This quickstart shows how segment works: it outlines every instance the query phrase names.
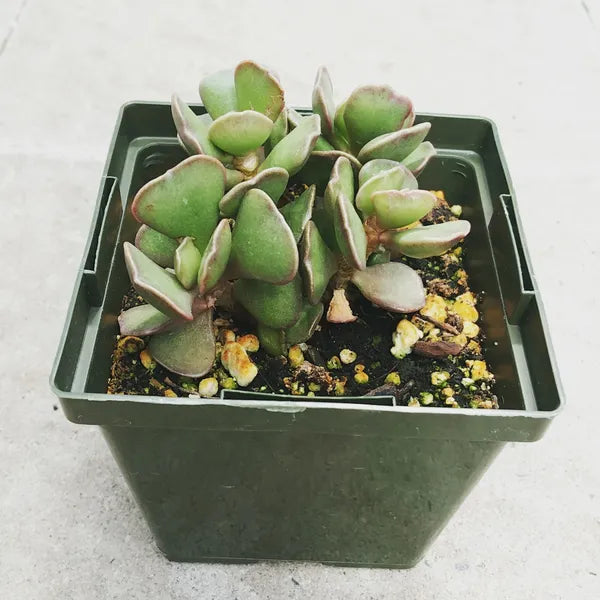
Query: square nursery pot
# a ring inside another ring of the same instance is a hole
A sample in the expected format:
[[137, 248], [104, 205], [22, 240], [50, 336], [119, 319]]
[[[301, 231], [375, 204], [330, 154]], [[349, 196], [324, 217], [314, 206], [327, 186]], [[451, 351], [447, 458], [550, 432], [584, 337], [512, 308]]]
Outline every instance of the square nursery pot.
[[311, 398], [268, 395], [227, 389], [218, 399], [114, 396], [105, 393], [122, 297], [130, 285], [123, 258], [122, 242], [133, 239], [137, 227], [128, 206], [139, 187], [186, 157], [177, 141], [168, 103], [131, 103], [122, 108], [111, 145], [88, 241], [50, 381], [68, 419], [75, 423], [99, 425], [153, 532], [159, 548], [169, 560], [247, 562], [261, 560], [303, 560], [342, 565], [404, 568], [414, 566], [506, 442], [538, 441], [561, 406], [561, 392], [543, 311], [521, 235], [512, 188], [494, 124], [483, 118], [429, 114], [418, 117], [432, 122], [430, 139], [439, 150], [419, 180], [423, 189], [440, 189], [463, 205], [463, 214], [472, 223], [467, 264], [473, 289], [487, 293], [481, 321], [487, 333], [485, 355], [496, 376], [500, 410], [452, 409], [396, 406], [392, 397]]

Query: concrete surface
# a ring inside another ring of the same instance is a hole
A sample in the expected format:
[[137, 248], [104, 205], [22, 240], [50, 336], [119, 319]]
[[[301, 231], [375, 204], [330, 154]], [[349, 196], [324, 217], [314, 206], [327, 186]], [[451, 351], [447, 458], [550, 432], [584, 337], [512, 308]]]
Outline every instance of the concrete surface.
[[[600, 3], [596, 0], [428, 2], [307, 2], [286, 6], [281, 2], [198, 2], [1, 0], [0, 5], [0, 274], [0, 329], [3, 374], [0, 381], [0, 592], [2, 600], [128, 598], [278, 599], [291, 598], [596, 599], [600, 597], [600, 501], [598, 371], [598, 302], [600, 195], [598, 138], [600, 133]], [[530, 251], [546, 306], [569, 405], [541, 443], [508, 446], [417, 568], [407, 572], [342, 569], [302, 564], [231, 566], [169, 564], [159, 555], [98, 430], [69, 424], [54, 404], [47, 379], [86, 236], [103, 162], [119, 105], [130, 99], [167, 99], [174, 90], [193, 102], [199, 76], [249, 57], [272, 64], [280, 73], [291, 104], [308, 104], [316, 66], [329, 65], [339, 98], [361, 82], [388, 82], [414, 98], [418, 110], [480, 114], [496, 119], [512, 173]]]

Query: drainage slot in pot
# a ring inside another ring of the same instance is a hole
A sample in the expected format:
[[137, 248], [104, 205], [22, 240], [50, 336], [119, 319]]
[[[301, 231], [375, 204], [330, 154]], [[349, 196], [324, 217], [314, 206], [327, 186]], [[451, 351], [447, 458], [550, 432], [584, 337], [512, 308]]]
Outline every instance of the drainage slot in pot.
[[528, 305], [535, 296], [531, 277], [522, 244], [515, 208], [512, 197], [507, 194], [502, 194], [493, 200], [494, 211], [488, 227], [492, 244], [503, 300], [506, 315], [509, 323], [518, 324]]
[[105, 176], [102, 183], [100, 201], [94, 217], [94, 230], [90, 238], [84, 265], [83, 278], [85, 288], [90, 306], [101, 306], [112, 260], [119, 231], [123, 207], [121, 201], [118, 179], [114, 177]]

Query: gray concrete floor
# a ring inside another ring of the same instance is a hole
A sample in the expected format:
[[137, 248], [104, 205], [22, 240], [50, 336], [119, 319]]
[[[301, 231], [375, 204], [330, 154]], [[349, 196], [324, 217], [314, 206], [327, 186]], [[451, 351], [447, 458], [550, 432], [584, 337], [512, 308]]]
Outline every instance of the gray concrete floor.
[[[543, 0], [387, 2], [307, 2], [286, 6], [281, 2], [201, 2], [1, 0], [0, 5], [0, 269], [2, 285], [0, 300], [1, 365], [0, 402], [0, 599], [201, 598], [275, 599], [292, 598], [596, 599], [600, 597], [600, 501], [598, 371], [600, 185], [598, 139], [600, 135], [600, 2], [596, 0]], [[168, 564], [155, 549], [147, 529], [97, 429], [72, 425], [54, 407], [47, 379], [87, 233], [103, 162], [119, 105], [130, 99], [168, 99], [173, 90], [193, 102], [201, 75], [248, 57], [273, 65], [282, 77], [290, 104], [308, 105], [315, 69], [323, 62], [330, 67], [339, 97], [363, 82], [386, 82], [413, 97], [418, 110], [480, 114], [496, 119], [512, 173], [529, 249], [546, 308], [569, 406], [539, 444], [508, 445], [419, 565], [408, 572], [332, 568], [307, 564], [233, 566]]]

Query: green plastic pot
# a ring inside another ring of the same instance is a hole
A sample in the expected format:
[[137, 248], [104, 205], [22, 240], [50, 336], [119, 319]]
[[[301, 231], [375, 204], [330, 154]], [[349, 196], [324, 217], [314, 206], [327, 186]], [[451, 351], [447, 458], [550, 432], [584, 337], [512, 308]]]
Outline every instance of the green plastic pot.
[[463, 215], [472, 223], [467, 264], [473, 289], [486, 292], [481, 321], [487, 334], [484, 352], [496, 376], [499, 411], [396, 406], [393, 397], [322, 399], [226, 391], [218, 399], [112, 396], [105, 393], [121, 300], [129, 285], [122, 254], [122, 241], [133, 240], [137, 226], [128, 207], [138, 188], [186, 157], [177, 142], [168, 103], [129, 103], [122, 108], [110, 149], [89, 238], [50, 381], [69, 421], [100, 426], [162, 551], [170, 560], [243, 562], [263, 560], [304, 560], [343, 565], [406, 568], [416, 563], [506, 442], [530, 442], [539, 439], [561, 407], [561, 391], [540, 300], [521, 235], [512, 189], [494, 125], [486, 119], [465, 116], [419, 115], [433, 123], [430, 139], [440, 151], [420, 178], [422, 189], [443, 189], [449, 198], [463, 206]]

